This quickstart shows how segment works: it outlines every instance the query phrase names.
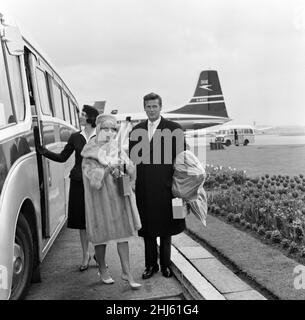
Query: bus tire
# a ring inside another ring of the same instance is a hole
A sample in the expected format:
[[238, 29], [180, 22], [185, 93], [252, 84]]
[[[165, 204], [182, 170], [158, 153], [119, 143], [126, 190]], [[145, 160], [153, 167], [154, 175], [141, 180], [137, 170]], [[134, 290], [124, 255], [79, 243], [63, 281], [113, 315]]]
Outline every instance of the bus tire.
[[14, 254], [14, 260], [17, 260], [14, 264], [13, 271], [13, 275], [12, 290], [10, 300], [20, 300], [24, 299], [27, 293], [30, 286], [33, 272], [34, 260], [34, 254], [33, 239], [30, 227], [27, 221], [24, 216], [20, 214], [17, 225], [15, 237]]
[[225, 144], [227, 147], [231, 145], [231, 141], [230, 140], [226, 140], [226, 143]]
[[247, 146], [249, 143], [250, 142], [246, 139], [244, 142], [244, 146]]

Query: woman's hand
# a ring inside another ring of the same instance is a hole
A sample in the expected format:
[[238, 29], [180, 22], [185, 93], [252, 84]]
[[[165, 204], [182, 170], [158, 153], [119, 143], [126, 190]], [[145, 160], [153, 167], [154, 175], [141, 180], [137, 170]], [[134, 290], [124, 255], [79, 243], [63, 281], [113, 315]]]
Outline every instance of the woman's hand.
[[37, 150], [40, 155], [44, 155], [46, 152], [46, 150], [43, 146], [39, 145], [38, 144]]
[[118, 179], [120, 175], [120, 168], [119, 167], [115, 167], [111, 172], [111, 173], [115, 179]]

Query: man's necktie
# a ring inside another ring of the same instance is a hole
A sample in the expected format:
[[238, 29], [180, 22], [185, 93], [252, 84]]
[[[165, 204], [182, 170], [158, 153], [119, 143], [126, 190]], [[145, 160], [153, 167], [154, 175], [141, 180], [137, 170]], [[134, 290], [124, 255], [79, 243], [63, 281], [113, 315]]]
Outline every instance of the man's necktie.
[[153, 136], [153, 126], [154, 124], [153, 123], [149, 123], [148, 130], [149, 141], [151, 141], [151, 140]]

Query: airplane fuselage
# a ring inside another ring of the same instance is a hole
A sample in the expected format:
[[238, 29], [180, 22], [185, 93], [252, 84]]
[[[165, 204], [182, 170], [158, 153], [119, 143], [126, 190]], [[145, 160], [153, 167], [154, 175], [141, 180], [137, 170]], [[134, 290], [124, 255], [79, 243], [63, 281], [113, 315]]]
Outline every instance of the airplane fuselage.
[[[196, 130], [206, 128], [217, 125], [221, 125], [231, 120], [230, 119], [221, 117], [199, 115], [171, 113], [163, 112], [165, 113], [161, 113], [161, 116], [168, 120], [170, 120], [178, 123], [182, 126], [184, 130], [192, 129]], [[131, 114], [125, 113], [127, 114], [120, 114], [116, 115], [118, 122], [124, 121], [128, 118], [130, 118], [131, 123], [135, 125], [140, 122], [147, 120], [147, 115], [143, 112], [144, 113]]]

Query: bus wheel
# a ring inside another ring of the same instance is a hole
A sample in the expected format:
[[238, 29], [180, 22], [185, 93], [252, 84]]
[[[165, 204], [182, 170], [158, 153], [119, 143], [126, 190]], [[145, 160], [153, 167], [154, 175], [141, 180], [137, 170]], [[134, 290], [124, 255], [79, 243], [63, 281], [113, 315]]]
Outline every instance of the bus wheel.
[[10, 300], [19, 300], [25, 297], [30, 285], [33, 271], [34, 257], [33, 244], [33, 240], [30, 228], [26, 220], [21, 213], [18, 220], [15, 238], [14, 250], [13, 271], [12, 288]]
[[226, 140], [226, 143], [225, 144], [227, 147], [231, 145], [231, 141], [230, 140]]
[[244, 146], [247, 146], [249, 143], [249, 141], [247, 140], [244, 141]]

